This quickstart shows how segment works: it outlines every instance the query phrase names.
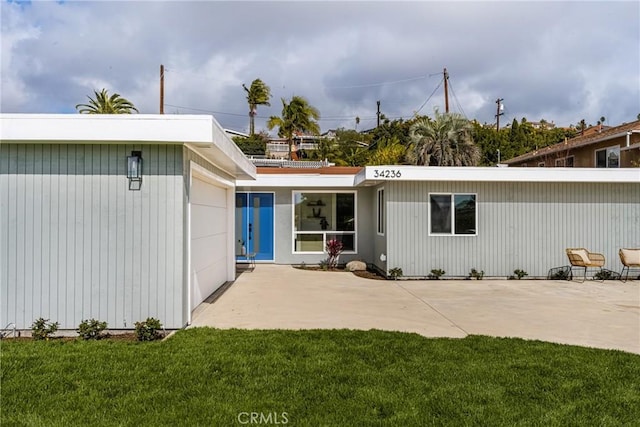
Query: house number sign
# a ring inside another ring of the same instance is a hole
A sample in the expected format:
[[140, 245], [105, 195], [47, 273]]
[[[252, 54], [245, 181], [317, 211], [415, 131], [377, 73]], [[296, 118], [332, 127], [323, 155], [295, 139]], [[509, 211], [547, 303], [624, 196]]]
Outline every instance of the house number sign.
[[401, 176], [401, 171], [399, 170], [387, 169], [378, 170], [380, 169], [375, 169], [373, 170], [374, 174], [374, 178], [400, 178]]

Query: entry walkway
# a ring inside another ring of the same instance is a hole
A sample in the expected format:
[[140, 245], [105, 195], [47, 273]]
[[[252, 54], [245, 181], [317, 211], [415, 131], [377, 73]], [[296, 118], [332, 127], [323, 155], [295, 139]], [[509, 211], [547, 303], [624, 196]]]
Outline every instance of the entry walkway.
[[228, 290], [213, 303], [204, 303], [195, 310], [191, 327], [208, 326], [219, 328], [266, 329], [373, 329], [412, 332], [428, 337], [445, 337], [462, 338], [469, 334], [505, 337], [516, 337], [600, 348], [617, 349], [640, 354], [640, 281], [621, 282], [615, 281], [578, 283], [574, 282], [529, 280], [496, 281], [492, 280], [390, 281], [359, 278], [351, 273], [302, 270], [283, 265], [259, 264], [254, 270], [242, 273]]

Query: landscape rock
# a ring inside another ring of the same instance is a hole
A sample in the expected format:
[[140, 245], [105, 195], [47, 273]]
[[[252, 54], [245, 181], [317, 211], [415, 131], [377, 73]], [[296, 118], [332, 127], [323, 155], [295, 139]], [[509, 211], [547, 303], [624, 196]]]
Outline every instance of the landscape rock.
[[354, 260], [349, 262], [346, 265], [346, 269], [351, 272], [356, 271], [364, 271], [368, 268], [367, 267], [366, 263], [361, 261]]

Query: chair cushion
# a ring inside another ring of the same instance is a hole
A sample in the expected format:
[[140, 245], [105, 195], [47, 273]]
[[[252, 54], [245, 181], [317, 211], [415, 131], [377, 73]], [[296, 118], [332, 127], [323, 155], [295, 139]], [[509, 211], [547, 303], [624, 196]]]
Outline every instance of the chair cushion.
[[583, 263], [586, 265], [590, 264], [590, 260], [587, 251], [583, 249], [577, 249], [570, 251], [574, 254], [580, 256], [580, 259], [581, 257]]
[[623, 262], [628, 266], [640, 266], [640, 249], [621, 249], [624, 258]]

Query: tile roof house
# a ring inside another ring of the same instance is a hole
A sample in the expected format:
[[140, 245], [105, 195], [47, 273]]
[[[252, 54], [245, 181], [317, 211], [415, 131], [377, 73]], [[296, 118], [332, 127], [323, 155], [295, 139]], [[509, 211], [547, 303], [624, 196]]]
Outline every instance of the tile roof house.
[[563, 142], [524, 154], [503, 162], [512, 167], [554, 167], [609, 168], [626, 168], [640, 165], [640, 120], [614, 127], [604, 128], [597, 132], [587, 133]]

